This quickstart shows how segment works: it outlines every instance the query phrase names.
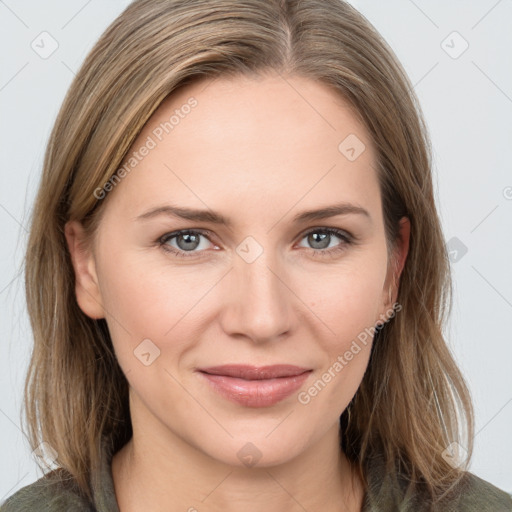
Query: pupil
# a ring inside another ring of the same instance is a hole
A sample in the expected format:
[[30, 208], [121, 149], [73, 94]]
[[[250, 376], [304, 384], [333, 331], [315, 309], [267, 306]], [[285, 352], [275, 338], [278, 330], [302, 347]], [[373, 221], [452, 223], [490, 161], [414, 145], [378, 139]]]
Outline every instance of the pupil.
[[[319, 238], [320, 247], [315, 247], [318, 248], [324, 248], [328, 247], [329, 243], [328, 244], [329, 236], [331, 236], [327, 233], [316, 233], [312, 234], [313, 239], [313, 243], [317, 243]], [[325, 242], [327, 239], [327, 245]]]
[[[185, 249], [192, 249], [196, 247], [197, 247], [197, 242], [198, 241], [193, 239], [195, 238], [197, 239], [197, 236], [193, 234], [183, 234], [178, 237], [178, 245], [180, 245], [180, 248]], [[185, 239], [185, 246], [181, 248], [181, 244], [179, 242], [181, 239]], [[192, 244], [192, 246], [188, 245], [186, 244]]]

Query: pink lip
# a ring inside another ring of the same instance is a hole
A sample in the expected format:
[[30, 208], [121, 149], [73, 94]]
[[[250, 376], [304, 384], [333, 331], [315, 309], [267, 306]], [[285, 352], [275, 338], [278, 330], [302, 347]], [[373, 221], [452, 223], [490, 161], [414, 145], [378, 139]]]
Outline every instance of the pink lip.
[[248, 365], [224, 365], [220, 366], [198, 369], [199, 373], [205, 377], [214, 390], [230, 400], [248, 407], [265, 407], [273, 405], [287, 397], [300, 388], [312, 370], [291, 365], [278, 365], [259, 367]]

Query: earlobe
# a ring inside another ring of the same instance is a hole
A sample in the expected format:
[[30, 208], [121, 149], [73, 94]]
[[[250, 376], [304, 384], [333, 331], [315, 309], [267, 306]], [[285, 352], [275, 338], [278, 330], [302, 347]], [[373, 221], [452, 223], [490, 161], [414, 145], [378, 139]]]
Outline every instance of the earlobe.
[[95, 319], [105, 318], [100, 290], [98, 285], [98, 281], [94, 256], [90, 246], [86, 241], [85, 232], [81, 223], [77, 221], [70, 221], [65, 224], [64, 231], [74, 270], [75, 278], [75, 291], [77, 302], [81, 310], [89, 317]]

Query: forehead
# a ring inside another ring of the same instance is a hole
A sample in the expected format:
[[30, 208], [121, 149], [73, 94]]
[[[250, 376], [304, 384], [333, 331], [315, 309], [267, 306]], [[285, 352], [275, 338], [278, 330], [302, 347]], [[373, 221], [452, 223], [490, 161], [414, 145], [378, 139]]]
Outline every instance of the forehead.
[[256, 78], [247, 77], [204, 79], [178, 89], [163, 102], [148, 121], [132, 146], [123, 163], [128, 167], [135, 151], [139, 154], [136, 164], [118, 188], [126, 191], [121, 194], [132, 208], [168, 199], [175, 203], [177, 197], [188, 205], [200, 207], [224, 204], [238, 205], [241, 209], [258, 206], [277, 212], [300, 201], [303, 208], [330, 200], [376, 201], [377, 187], [375, 153], [367, 132], [352, 108], [337, 91], [327, 85], [305, 78], [270, 75]]
[[[210, 142], [217, 144], [222, 141], [225, 145], [235, 141], [245, 143], [239, 150], [266, 142], [265, 150], [281, 148], [283, 143], [287, 149], [300, 140], [308, 147], [314, 146], [318, 139], [327, 137], [327, 142], [332, 142], [337, 150], [337, 138], [350, 133], [357, 134], [361, 140], [368, 139], [365, 127], [359, 120], [354, 108], [331, 86], [302, 77], [271, 74], [257, 77], [222, 77], [214, 79], [203, 79], [190, 85], [179, 88], [162, 103], [145, 126], [142, 136], [151, 134], [164, 145], [179, 137], [181, 146], [190, 140], [192, 144], [198, 143], [194, 134], [207, 136], [201, 142], [202, 147], [208, 148]], [[237, 153], [237, 148], [233, 147], [233, 153]]]

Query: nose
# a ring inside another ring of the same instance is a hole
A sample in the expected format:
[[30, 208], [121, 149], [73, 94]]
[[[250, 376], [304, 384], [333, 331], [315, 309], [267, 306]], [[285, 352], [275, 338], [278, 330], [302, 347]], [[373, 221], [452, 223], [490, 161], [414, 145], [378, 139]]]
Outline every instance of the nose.
[[271, 256], [270, 251], [265, 250], [253, 261], [237, 255], [234, 259], [233, 267], [226, 279], [226, 293], [221, 314], [221, 321], [224, 332], [232, 336], [246, 337], [256, 343], [262, 343], [280, 339], [294, 328], [293, 303], [297, 300], [288, 284], [287, 273], [276, 257]]

